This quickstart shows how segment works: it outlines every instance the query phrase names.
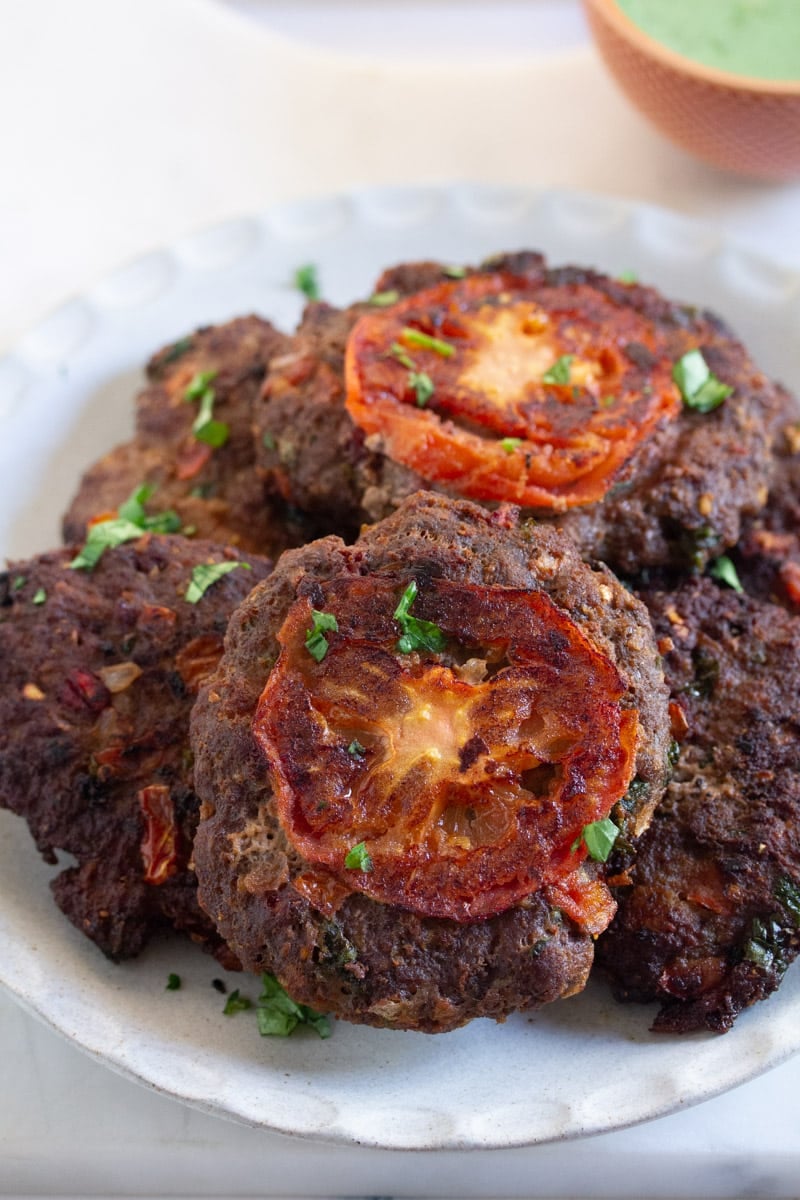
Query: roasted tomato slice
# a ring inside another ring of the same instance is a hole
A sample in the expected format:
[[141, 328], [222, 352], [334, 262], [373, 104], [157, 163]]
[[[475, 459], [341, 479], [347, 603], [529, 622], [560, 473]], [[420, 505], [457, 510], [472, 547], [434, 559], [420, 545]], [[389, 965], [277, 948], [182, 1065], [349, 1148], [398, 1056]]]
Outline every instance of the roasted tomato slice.
[[441, 284], [358, 319], [348, 341], [346, 360], [347, 407], [354, 421], [369, 435], [379, 435], [383, 453], [425, 478], [465, 497], [559, 511], [600, 500], [637, 447], [662, 420], [674, 416], [681, 408], [663, 336], [652, 320], [587, 283], [537, 285], [502, 271]]
[[569, 898], [569, 914], [595, 933], [614, 915], [610, 901], [601, 922], [602, 898], [581, 866], [586, 851], [580, 836], [585, 825], [605, 817], [625, 791], [633, 773], [638, 717], [619, 703], [626, 689], [615, 667], [544, 593], [437, 580], [420, 583], [412, 614], [441, 630], [440, 651], [402, 652], [404, 631], [393, 616], [407, 581], [375, 577], [335, 579], [293, 605], [280, 632], [281, 653], [257, 707], [252, 729], [271, 769], [280, 820], [287, 836], [308, 863], [327, 868], [351, 890], [427, 915], [467, 921], [501, 912], [542, 887]]

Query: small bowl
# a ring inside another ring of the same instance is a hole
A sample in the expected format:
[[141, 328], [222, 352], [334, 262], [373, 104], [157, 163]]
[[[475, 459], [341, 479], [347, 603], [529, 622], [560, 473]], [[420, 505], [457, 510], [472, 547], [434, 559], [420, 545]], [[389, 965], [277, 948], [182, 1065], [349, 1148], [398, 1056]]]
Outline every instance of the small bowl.
[[600, 52], [615, 79], [641, 113], [682, 148], [717, 167], [768, 180], [787, 180], [800, 177], [800, 81], [770, 81], [711, 68], [677, 53], [644, 32], [621, 10], [616, 0], [583, 0], [590, 29]]

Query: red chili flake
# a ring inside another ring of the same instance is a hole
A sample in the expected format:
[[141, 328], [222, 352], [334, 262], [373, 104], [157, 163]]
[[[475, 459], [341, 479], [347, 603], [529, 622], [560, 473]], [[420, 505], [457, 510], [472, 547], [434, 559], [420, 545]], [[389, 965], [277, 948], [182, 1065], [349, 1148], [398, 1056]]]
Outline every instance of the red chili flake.
[[62, 698], [64, 702], [76, 708], [85, 707], [95, 714], [101, 711], [110, 703], [110, 692], [101, 679], [92, 672], [79, 668], [74, 668], [66, 677], [62, 691]]
[[679, 742], [684, 740], [689, 730], [689, 723], [683, 706], [676, 699], [669, 702], [668, 710], [670, 725], [670, 731], [673, 739]]
[[206, 634], [193, 639], [179, 651], [175, 659], [175, 665], [184, 683], [189, 691], [196, 692], [205, 678], [215, 670], [223, 651], [223, 640], [220, 635]]
[[793, 561], [788, 561], [780, 568], [780, 577], [790, 601], [795, 605], [800, 606], [800, 563]]
[[144, 881], [154, 885], [162, 884], [177, 871], [177, 833], [174, 810], [169, 788], [163, 785], [148, 785], [137, 794], [146, 823], [145, 833], [141, 845], [141, 853], [145, 868]]
[[193, 439], [192, 441], [181, 448], [177, 457], [175, 466], [177, 479], [184, 481], [193, 478], [198, 474], [210, 459], [213, 451], [210, 445]]

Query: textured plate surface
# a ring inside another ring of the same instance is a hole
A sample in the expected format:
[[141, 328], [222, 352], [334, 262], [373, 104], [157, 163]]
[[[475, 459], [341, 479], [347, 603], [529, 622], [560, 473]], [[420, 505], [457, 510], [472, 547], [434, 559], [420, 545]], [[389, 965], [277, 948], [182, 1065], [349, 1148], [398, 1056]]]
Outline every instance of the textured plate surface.
[[[744, 1014], [729, 1035], [675, 1038], [648, 1033], [652, 1010], [614, 1005], [604, 987], [595, 984], [581, 996], [499, 1026], [483, 1021], [438, 1037], [337, 1025], [329, 1041], [302, 1034], [286, 1041], [258, 1038], [252, 1012], [225, 1019], [222, 998], [209, 984], [222, 973], [207, 956], [178, 940], [161, 943], [125, 966], [112, 966], [57, 913], [46, 885], [51, 870], [39, 862], [22, 821], [0, 812], [0, 980], [26, 1007], [113, 1069], [206, 1110], [291, 1134], [391, 1148], [509, 1147], [611, 1130], [711, 1097], [772, 1066], [800, 1048], [800, 974], [793, 969], [778, 995]], [[380, 267], [402, 259], [436, 257], [449, 262], [474, 261], [500, 249], [541, 248], [552, 261], [591, 264], [613, 273], [629, 270], [673, 296], [714, 308], [725, 316], [767, 370], [796, 388], [800, 385], [800, 277], [721, 240], [713, 230], [666, 212], [593, 196], [459, 185], [453, 187], [370, 191], [288, 206], [212, 229], [119, 269], [86, 295], [65, 305], [27, 335], [16, 351], [0, 361], [1, 477], [0, 553], [22, 558], [58, 543], [58, 521], [85, 466], [130, 432], [140, 365], [155, 348], [196, 326], [256, 310], [289, 329], [300, 315], [301, 299], [288, 283], [298, 265], [316, 263], [324, 297], [338, 303], [367, 293]], [[175, 970], [184, 979], [181, 991], [165, 992], [166, 975]], [[228, 984], [256, 996], [257, 983], [231, 977]]]

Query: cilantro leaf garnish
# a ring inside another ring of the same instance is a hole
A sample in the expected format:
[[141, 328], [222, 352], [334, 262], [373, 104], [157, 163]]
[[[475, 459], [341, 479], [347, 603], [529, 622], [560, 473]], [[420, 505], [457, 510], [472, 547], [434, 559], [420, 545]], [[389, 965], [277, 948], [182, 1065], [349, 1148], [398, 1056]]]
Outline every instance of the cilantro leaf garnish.
[[722, 555], [715, 560], [709, 567], [709, 575], [713, 578], [724, 583], [735, 591], [740, 594], [744, 594], [744, 589], [740, 581], [735, 567], [731, 559], [727, 555]]
[[570, 354], [560, 356], [556, 361], [542, 376], [542, 381], [546, 383], [563, 385], [569, 383], [570, 377], [570, 370], [574, 355]]
[[17, 575], [14, 579], [11, 585], [11, 591], [14, 592], [21, 590], [25, 585], [27, 581], [27, 577], [23, 575]]
[[165, 990], [174, 991], [179, 990], [181, 986], [181, 979], [179, 975], [175, 973], [169, 973], [165, 989]]
[[401, 365], [405, 367], [410, 371], [415, 371], [415, 364], [403, 346], [398, 342], [393, 342], [390, 347], [390, 353]]
[[140, 525], [124, 519], [111, 519], [93, 524], [89, 529], [86, 542], [77, 556], [68, 564], [71, 569], [79, 569], [91, 571], [99, 561], [106, 549], [115, 547], [129, 541], [139, 539], [145, 531]]
[[310, 300], [314, 301], [319, 299], [320, 291], [316, 265], [312, 264], [306, 264], [297, 268], [293, 277], [293, 283], [295, 287]]
[[328, 642], [325, 634], [329, 631], [338, 631], [338, 623], [336, 617], [331, 613], [317, 610], [312, 608], [312, 627], [306, 632], [305, 647], [318, 664], [324, 659], [328, 650]]
[[392, 305], [400, 299], [400, 292], [394, 289], [390, 289], [382, 292], [377, 292], [372, 295], [369, 300], [370, 304], [377, 307], [387, 307]]
[[214, 448], [222, 447], [228, 440], [231, 431], [228, 425], [213, 418], [213, 408], [216, 398], [216, 394], [212, 384], [218, 373], [215, 369], [196, 374], [184, 392], [184, 402], [199, 401], [198, 413], [192, 425], [192, 431], [196, 439]]
[[152, 515], [147, 515], [144, 506], [154, 493], [156, 489], [154, 484], [145, 483], [136, 488], [131, 494], [119, 507], [117, 511], [118, 517], [140, 527], [141, 530], [159, 533], [172, 533], [181, 530], [181, 520], [177, 513], [171, 509]]
[[331, 1035], [331, 1028], [327, 1016], [316, 1012], [308, 1006], [298, 1003], [291, 999], [275, 977], [265, 972], [262, 976], [263, 990], [257, 1001], [257, 1019], [260, 1036], [271, 1036], [288, 1037], [301, 1024], [308, 1025], [316, 1031], [320, 1038], [325, 1039]]
[[447, 277], [455, 280], [464, 278], [467, 272], [466, 267], [457, 265], [450, 264], [442, 267], [442, 273]]
[[196, 604], [210, 587], [221, 578], [233, 571], [240, 568], [248, 570], [252, 569], [249, 563], [238, 561], [227, 561], [223, 562], [199, 564], [193, 568], [191, 580], [187, 587], [184, 597], [188, 603]]
[[425, 406], [434, 393], [435, 387], [432, 378], [425, 372], [418, 372], [413, 370], [409, 372], [409, 385], [415, 392], [417, 405], [421, 408]]
[[44, 604], [47, 598], [47, 593], [43, 587], [39, 587], [34, 595], [32, 599], [32, 604], [36, 605], [40, 605]]
[[273, 435], [268, 431], [262, 435], [262, 443], [265, 448], [272, 451], [276, 449], [276, 441]]
[[366, 848], [366, 843], [362, 841], [350, 849], [345, 858], [345, 868], [351, 870], [359, 870], [365, 872], [370, 872], [373, 868], [373, 862]]
[[176, 361], [185, 354], [192, 348], [193, 340], [191, 337], [185, 337], [176, 342], [165, 351], [161, 360], [162, 365], [167, 365]]
[[415, 650], [427, 650], [435, 653], [444, 650], [446, 639], [440, 628], [434, 623], [411, 616], [410, 609], [417, 595], [418, 589], [416, 582], [412, 580], [406, 588], [393, 614], [393, 618], [399, 623], [403, 632], [395, 647], [402, 653], [410, 653]]
[[620, 282], [627, 284], [638, 283], [638, 276], [636, 272], [632, 270], [624, 270], [618, 274], [617, 279]]
[[411, 327], [404, 327], [401, 334], [405, 342], [416, 347], [430, 350], [445, 358], [452, 357], [455, 353], [455, 346], [443, 340]]
[[183, 397], [184, 402], [194, 402], [200, 400], [216, 378], [218, 374], [217, 370], [209, 370], [207, 371], [198, 373], [194, 376], [185, 390]]
[[611, 819], [607, 817], [583, 826], [581, 834], [573, 843], [571, 849], [575, 852], [583, 841], [590, 856], [596, 862], [606, 862], [620, 831]]
[[702, 414], [710, 413], [720, 406], [733, 392], [733, 387], [724, 383], [713, 374], [699, 349], [686, 352], [673, 366], [672, 377], [680, 390], [685, 406]]
[[222, 1011], [224, 1015], [229, 1016], [234, 1015], [239, 1012], [247, 1010], [252, 1007], [252, 1002], [247, 996], [241, 995], [239, 989], [234, 989], [227, 998]]
[[347, 748], [347, 753], [356, 758], [360, 759], [364, 757], [367, 749], [362, 745], [358, 739], [353, 739]]
[[507, 437], [502, 439], [499, 444], [506, 454], [511, 454], [522, 444], [522, 439], [517, 437]]

